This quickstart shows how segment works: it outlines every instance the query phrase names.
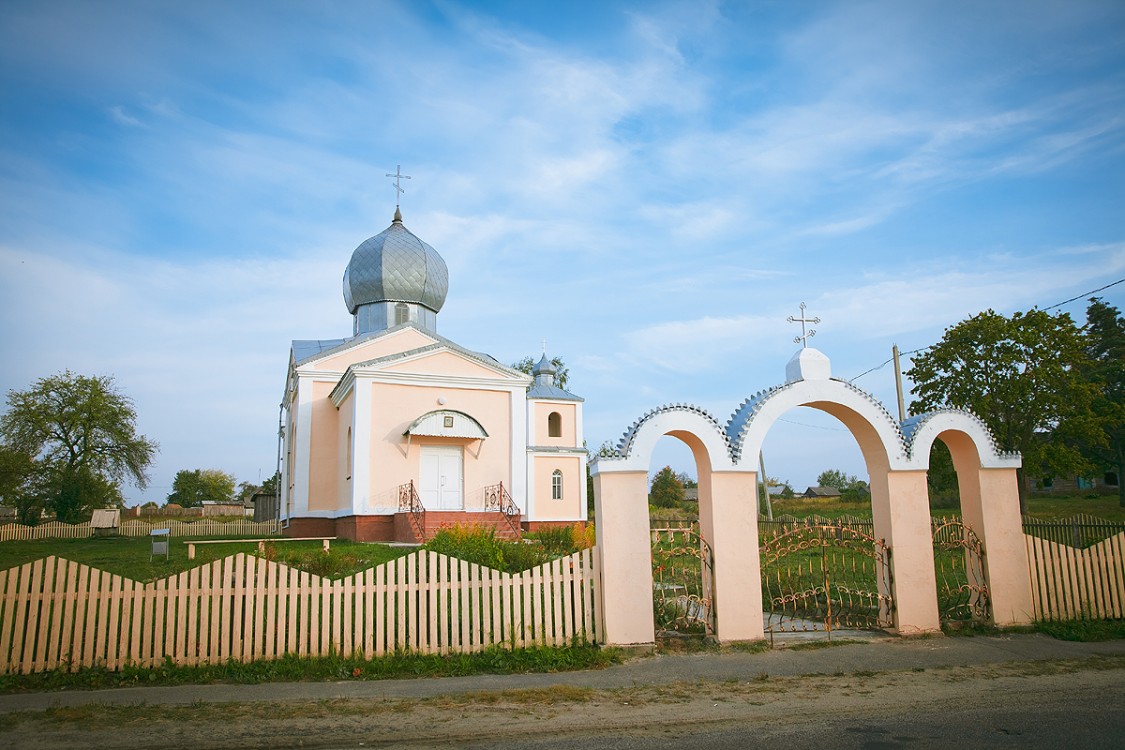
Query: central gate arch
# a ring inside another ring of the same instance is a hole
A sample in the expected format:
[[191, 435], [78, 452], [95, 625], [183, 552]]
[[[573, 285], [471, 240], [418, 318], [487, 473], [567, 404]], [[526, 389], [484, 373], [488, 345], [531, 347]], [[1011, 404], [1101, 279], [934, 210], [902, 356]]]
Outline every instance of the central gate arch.
[[712, 572], [716, 635], [722, 642], [764, 638], [757, 514], [757, 455], [772, 424], [791, 409], [806, 405], [834, 416], [849, 429], [861, 449], [870, 476], [874, 535], [893, 550], [893, 577], [886, 578], [887, 598], [895, 603], [891, 630], [900, 634], [930, 633], [940, 628], [926, 473], [932, 441], [939, 438], [950, 445], [968, 507], [986, 544], [996, 541], [989, 551], [989, 577], [995, 603], [998, 583], [1004, 602], [997, 624], [1029, 621], [1031, 609], [1022, 537], [1014, 477], [1019, 455], [999, 453], [980, 421], [965, 412], [941, 412], [897, 423], [876, 398], [847, 382], [831, 378], [828, 357], [808, 347], [800, 349], [786, 367], [786, 383], [758, 393], [741, 404], [723, 428], [708, 412], [690, 405], [674, 404], [649, 412], [628, 428], [614, 455], [597, 457], [589, 464], [594, 481], [598, 544], [603, 556], [603, 594], [607, 643], [644, 645], [654, 641], [651, 557], [648, 535], [647, 473], [653, 447], [662, 435], [676, 436], [693, 449], [700, 475], [700, 529], [713, 554]]

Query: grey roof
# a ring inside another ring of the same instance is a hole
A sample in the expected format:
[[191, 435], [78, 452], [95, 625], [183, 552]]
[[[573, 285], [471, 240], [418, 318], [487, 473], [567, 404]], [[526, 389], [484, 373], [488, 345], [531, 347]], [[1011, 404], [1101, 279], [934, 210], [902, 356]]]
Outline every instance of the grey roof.
[[583, 402], [584, 399], [568, 391], [553, 385], [547, 385], [536, 383], [531, 386], [527, 393], [527, 399], [544, 399]]
[[444, 261], [434, 248], [414, 235], [402, 224], [401, 215], [396, 211], [394, 222], [384, 231], [366, 240], [355, 249], [343, 277], [343, 295], [349, 311], [354, 314], [359, 305], [386, 301], [418, 303], [438, 313], [443, 305], [448, 291], [448, 271]]
[[292, 340], [292, 353], [296, 364], [299, 365], [305, 361], [314, 358], [331, 349], [332, 350], [350, 339], [331, 339], [327, 340]]

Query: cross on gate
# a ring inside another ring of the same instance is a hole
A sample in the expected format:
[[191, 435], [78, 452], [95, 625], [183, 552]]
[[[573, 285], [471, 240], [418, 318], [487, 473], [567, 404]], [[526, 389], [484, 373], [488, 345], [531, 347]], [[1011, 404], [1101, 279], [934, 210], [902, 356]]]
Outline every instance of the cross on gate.
[[401, 179], [411, 179], [411, 176], [401, 174], [401, 165], [396, 165], [396, 173], [386, 173], [385, 177], [394, 177], [396, 193], [396, 209], [399, 209], [399, 199], [400, 195], [405, 193], [405, 191], [401, 186]]
[[799, 306], [801, 311], [800, 317], [789, 316], [786, 321], [792, 323], [799, 322], [802, 327], [802, 335], [794, 338], [794, 343], [801, 343], [803, 348], [807, 348], [807, 340], [816, 334], [815, 329], [811, 329], [806, 332], [806, 323], [820, 324], [820, 317], [810, 318], [805, 318], [806, 305], [803, 301]]

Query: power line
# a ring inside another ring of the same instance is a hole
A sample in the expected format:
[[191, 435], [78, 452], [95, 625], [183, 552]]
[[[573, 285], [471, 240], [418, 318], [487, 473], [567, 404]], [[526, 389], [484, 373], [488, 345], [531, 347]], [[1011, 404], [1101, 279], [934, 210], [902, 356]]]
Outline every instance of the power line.
[[1045, 311], [1051, 310], [1062, 306], [1083, 298], [1090, 294], [1096, 293], [1125, 282], [1125, 277], [1109, 284], [1076, 296], [1057, 304], [1042, 309]]
[[[1122, 278], [1093, 290], [1082, 293], [1064, 301], [1048, 307], [1041, 308], [1044, 312], [1058, 308], [1075, 301], [1125, 282], [1125, 278]], [[848, 380], [849, 383], [854, 381], [870, 373], [881, 369], [893, 361], [893, 357]], [[900, 355], [908, 355], [924, 351], [935, 346], [931, 344], [927, 346], [912, 350], [900, 353]]]

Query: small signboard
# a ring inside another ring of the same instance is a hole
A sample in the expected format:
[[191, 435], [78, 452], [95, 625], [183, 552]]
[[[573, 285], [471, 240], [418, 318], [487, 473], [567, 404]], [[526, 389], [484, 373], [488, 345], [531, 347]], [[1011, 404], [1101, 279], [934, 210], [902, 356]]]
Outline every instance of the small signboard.
[[150, 561], [157, 555], [164, 555], [167, 560], [169, 557], [170, 529], [153, 529], [150, 533], [151, 544]]

